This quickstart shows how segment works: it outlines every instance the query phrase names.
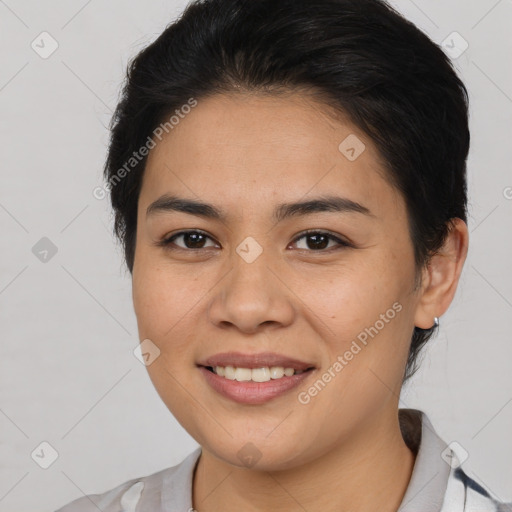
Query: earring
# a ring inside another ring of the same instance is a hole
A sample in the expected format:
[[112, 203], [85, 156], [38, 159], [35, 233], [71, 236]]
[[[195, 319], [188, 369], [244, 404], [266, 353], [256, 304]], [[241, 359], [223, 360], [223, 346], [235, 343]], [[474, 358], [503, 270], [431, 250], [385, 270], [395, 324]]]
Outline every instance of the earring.
[[434, 317], [434, 326], [431, 328], [435, 328], [439, 327], [439, 319], [438, 317]]

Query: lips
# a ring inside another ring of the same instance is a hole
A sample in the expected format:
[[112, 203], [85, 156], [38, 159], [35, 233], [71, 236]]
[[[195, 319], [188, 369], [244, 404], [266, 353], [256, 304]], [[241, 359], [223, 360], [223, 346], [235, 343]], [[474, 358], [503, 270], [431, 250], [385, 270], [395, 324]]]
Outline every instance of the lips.
[[225, 397], [242, 404], [262, 404], [287, 392], [296, 387], [311, 375], [316, 368], [313, 364], [293, 358], [273, 353], [245, 354], [231, 352], [212, 356], [197, 364], [206, 381], [213, 390]]

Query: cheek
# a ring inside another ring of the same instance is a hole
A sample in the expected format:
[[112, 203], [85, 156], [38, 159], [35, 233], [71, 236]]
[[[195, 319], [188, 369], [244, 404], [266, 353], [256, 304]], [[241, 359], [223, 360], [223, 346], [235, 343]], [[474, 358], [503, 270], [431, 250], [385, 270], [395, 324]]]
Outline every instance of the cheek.
[[159, 348], [159, 356], [147, 369], [152, 381], [166, 403], [173, 408], [176, 401], [186, 402], [186, 396], [180, 397], [180, 383], [190, 382], [191, 370], [195, 370], [195, 352], [209, 333], [200, 328], [200, 324], [204, 319], [208, 302], [219, 278], [214, 275], [212, 269], [208, 270], [176, 265], [161, 260], [140, 258], [133, 280], [133, 300], [137, 321], [140, 340], [149, 339]]
[[166, 266], [166, 263], [146, 260], [141, 258], [134, 270], [133, 285], [133, 301], [138, 323], [142, 328], [146, 337], [153, 336], [162, 341], [173, 333], [186, 318], [188, 314], [193, 313], [194, 308], [200, 307], [201, 300], [208, 288], [204, 274], [196, 272], [192, 275], [182, 271], [176, 267]]
[[372, 325], [397, 301], [405, 301], [411, 287], [412, 277], [404, 266], [395, 264], [391, 255], [376, 255], [366, 259], [362, 257], [356, 262], [331, 269], [327, 272], [323, 269], [307, 272], [303, 272], [296, 278], [294, 290], [299, 297], [330, 327], [332, 333], [344, 333], [355, 335], [357, 330]]
[[310, 323], [317, 324], [327, 356], [324, 365], [330, 368], [336, 361], [343, 366], [342, 371], [333, 372], [344, 377], [335, 379], [343, 383], [343, 392], [348, 391], [344, 384], [348, 381], [354, 384], [370, 379], [377, 379], [372, 371], [392, 386], [399, 380], [407, 356], [414, 313], [412, 289], [414, 278], [414, 266], [398, 259], [395, 254], [389, 252], [366, 259], [361, 258], [359, 264], [337, 269], [331, 276], [312, 275], [305, 272], [297, 285], [297, 295], [303, 298], [308, 307], [303, 309], [304, 315], [309, 315]]

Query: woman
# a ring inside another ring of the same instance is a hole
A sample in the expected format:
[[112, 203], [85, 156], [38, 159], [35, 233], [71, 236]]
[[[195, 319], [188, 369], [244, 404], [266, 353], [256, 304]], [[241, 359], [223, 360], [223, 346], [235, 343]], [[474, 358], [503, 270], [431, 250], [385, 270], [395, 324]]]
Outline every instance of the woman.
[[140, 510], [165, 511], [269, 510], [446, 512], [506, 510], [505, 506], [463, 473], [457, 453], [439, 437], [422, 411], [398, 408], [401, 385], [416, 371], [418, 352], [430, 338], [454, 296], [469, 246], [466, 222], [466, 161], [469, 145], [467, 92], [441, 49], [385, 3], [378, 0], [202, 0], [193, 4], [131, 63], [123, 95], [115, 114], [105, 173], [115, 214], [116, 227], [133, 280], [133, 297], [142, 351], [152, 381], [166, 406], [201, 446], [178, 465], [122, 484], [106, 493], [84, 497], [62, 508], [59, 512]]

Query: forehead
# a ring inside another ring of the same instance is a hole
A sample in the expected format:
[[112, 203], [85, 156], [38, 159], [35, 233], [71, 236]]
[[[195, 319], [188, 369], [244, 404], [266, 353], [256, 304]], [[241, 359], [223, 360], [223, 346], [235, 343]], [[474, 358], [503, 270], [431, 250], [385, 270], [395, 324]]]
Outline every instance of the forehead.
[[388, 183], [381, 158], [370, 138], [341, 115], [337, 119], [321, 104], [302, 94], [275, 96], [242, 93], [230, 95], [217, 95], [201, 100], [169, 130], [149, 153], [141, 193], [141, 202], [154, 201], [156, 194], [180, 192], [214, 201], [220, 199], [224, 205], [244, 203], [244, 208], [256, 208], [270, 199], [294, 200], [311, 195], [337, 193], [345, 195], [358, 202], [374, 202], [378, 197], [382, 206], [391, 207], [390, 201], [396, 203], [397, 197], [396, 190]]

